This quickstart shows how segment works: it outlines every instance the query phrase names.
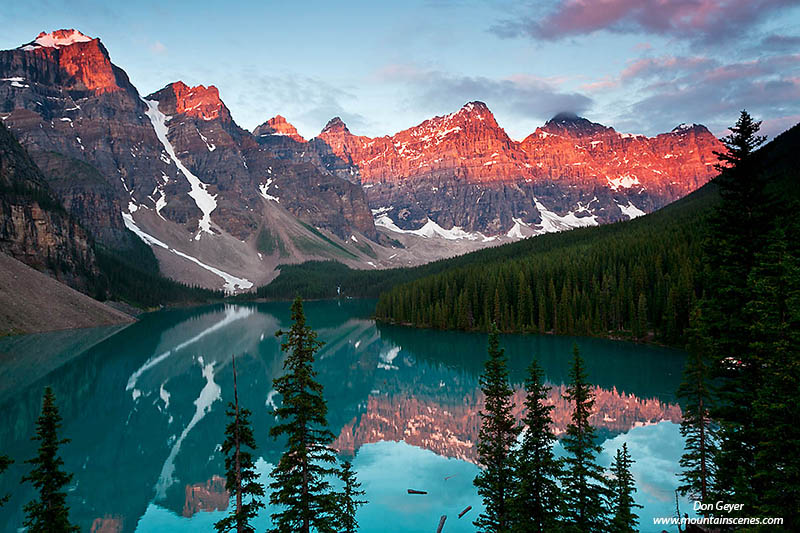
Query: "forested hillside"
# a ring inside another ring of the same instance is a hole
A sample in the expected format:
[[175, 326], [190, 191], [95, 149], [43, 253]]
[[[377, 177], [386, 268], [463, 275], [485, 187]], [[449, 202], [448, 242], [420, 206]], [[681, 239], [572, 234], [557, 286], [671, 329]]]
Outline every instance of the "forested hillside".
[[[718, 199], [717, 187], [712, 183], [665, 209], [633, 221], [535, 238], [510, 246], [461, 258], [449, 269], [396, 287], [381, 295], [376, 310], [378, 319], [422, 327], [486, 330], [493, 321], [504, 331], [545, 332], [568, 334], [654, 338], [670, 344], [682, 344], [693, 302], [700, 294], [700, 258], [706, 223]], [[759, 151], [756, 161], [765, 179], [771, 184], [768, 202], [774, 212], [785, 211], [797, 196], [798, 171], [791, 151], [800, 145], [800, 128], [796, 126]]]
[[478, 251], [449, 259], [441, 260], [415, 267], [381, 270], [355, 270], [334, 261], [313, 261], [295, 265], [283, 265], [279, 276], [271, 284], [257, 288], [257, 297], [272, 299], [289, 299], [297, 295], [307, 298], [329, 298], [339, 296], [362, 298], [375, 298], [399, 285], [437, 274], [471, 266], [492, 265], [522, 257], [587, 244], [597, 239], [609, 238], [626, 232], [630, 229], [640, 227], [642, 220], [661, 217], [663, 213], [676, 213], [667, 217], [666, 223], [678, 218], [698, 216], [715, 201], [716, 195], [713, 185], [707, 185], [694, 193], [660, 211], [641, 219], [597, 227], [582, 228], [563, 233], [546, 234], [514, 243]]

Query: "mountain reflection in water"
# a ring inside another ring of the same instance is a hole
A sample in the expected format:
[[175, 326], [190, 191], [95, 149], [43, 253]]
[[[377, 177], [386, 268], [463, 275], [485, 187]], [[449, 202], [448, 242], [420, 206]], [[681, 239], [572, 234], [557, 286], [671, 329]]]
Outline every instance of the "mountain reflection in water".
[[[281, 374], [283, 357], [273, 332], [289, 325], [289, 305], [284, 302], [254, 305], [222, 305], [163, 311], [142, 316], [140, 321], [122, 330], [89, 330], [0, 339], [0, 450], [17, 461], [0, 479], [0, 493], [12, 492], [12, 500], [0, 510], [0, 532], [15, 532], [23, 521], [22, 506], [34, 496], [29, 484], [17, 484], [25, 470], [23, 461], [34, 454], [30, 442], [45, 385], [53, 385], [64, 421], [62, 433], [72, 441], [62, 449], [66, 469], [75, 473], [68, 497], [72, 520], [87, 532], [206, 531], [227, 511], [228, 495], [224, 487], [224, 458], [220, 451], [226, 421], [224, 408], [232, 398], [231, 354], [237, 354], [241, 403], [253, 411], [252, 421], [258, 445], [257, 466], [265, 481], [283, 446], [267, 436], [275, 421], [271, 409], [281, 401], [272, 388], [272, 379]], [[325, 343], [315, 363], [328, 400], [330, 429], [338, 436], [335, 445], [343, 455], [351, 456], [371, 503], [358, 513], [363, 531], [429, 532], [445, 513], [448, 532], [475, 531], [471, 524], [481, 507], [471, 482], [475, 474], [475, 448], [482, 400], [477, 381], [486, 353], [486, 335], [430, 331], [378, 325], [369, 319], [373, 302], [359, 301], [306, 303], [308, 321]], [[505, 336], [500, 340], [508, 355], [512, 380], [517, 386], [515, 415], [519, 417], [524, 392], [519, 389], [531, 358], [536, 354], [553, 389], [550, 394], [556, 431], [562, 432], [569, 420], [570, 407], [562, 398], [573, 342], [579, 343], [598, 399], [593, 420], [606, 446], [618, 446], [625, 438], [635, 454], [643, 516], [673, 514], [675, 470], [682, 445], [677, 429], [681, 411], [674, 399], [684, 361], [683, 352], [613, 341], [542, 336]], [[411, 486], [429, 490], [428, 497], [410, 498], [404, 492]], [[257, 520], [259, 530], [268, 527], [269, 508]], [[460, 521], [454, 516], [469, 504], [476, 508]]]

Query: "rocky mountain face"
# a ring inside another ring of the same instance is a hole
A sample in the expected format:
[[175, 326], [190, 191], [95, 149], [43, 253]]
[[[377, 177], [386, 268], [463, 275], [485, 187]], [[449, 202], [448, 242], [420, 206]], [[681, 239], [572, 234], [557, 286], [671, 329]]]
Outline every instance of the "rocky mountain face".
[[285, 117], [278, 115], [254, 129], [253, 134], [257, 137], [266, 137], [270, 136], [279, 137], [285, 137], [299, 143], [304, 143], [306, 140], [299, 134], [294, 126], [287, 121]]
[[389, 137], [371, 138], [353, 135], [339, 118], [332, 120], [318, 136], [342, 162], [356, 169], [380, 225], [397, 230], [417, 230], [431, 222], [448, 230], [456, 227], [467, 232], [516, 237], [580, 226], [624, 220], [658, 208], [694, 190], [715, 175], [713, 150], [720, 148], [720, 143], [703, 125], [679, 126], [674, 131], [651, 138], [619, 133], [610, 128], [570, 114], [559, 114], [521, 142], [510, 139], [483, 102], [471, 102], [453, 114], [434, 118]]
[[[188, 87], [180, 81], [146, 97], [146, 102], [158, 102], [157, 111], [165, 115], [167, 137], [183, 164], [205, 184], [216, 202], [214, 222], [230, 234], [242, 240], [247, 240], [257, 232], [261, 215], [259, 207], [264, 200], [275, 202], [297, 217], [315, 226], [324, 228], [345, 240], [356, 231], [372, 238], [377, 238], [371, 214], [360, 187], [341, 180], [309, 163], [280, 160], [269, 148], [259, 144], [251, 133], [239, 127], [220, 98], [216, 87]], [[276, 118], [261, 129], [284, 130], [278, 137], [284, 137], [292, 142], [302, 139], [290, 124]]]
[[[364, 193], [359, 185], [339, 178], [321, 165], [280, 157], [235, 123], [215, 86], [190, 87], [177, 81], [143, 99], [122, 70], [113, 64], [101, 41], [71, 29], [40, 34], [32, 43], [0, 53], [0, 118], [37, 162], [60, 201], [104, 246], [124, 251], [137, 236], [153, 247], [165, 273], [181, 281], [214, 287], [244, 288], [271, 278], [277, 262], [331, 258], [341, 253], [353, 262], [366, 256], [356, 248], [339, 251], [357, 236], [379, 240]], [[298, 136], [285, 121], [275, 120], [271, 127], [293, 142]]]
[[[253, 133], [257, 142], [281, 159], [311, 164], [324, 172], [357, 185], [361, 185], [359, 173], [351, 158], [344, 156], [342, 150], [335, 151], [328, 143], [331, 139], [323, 140], [320, 136], [308, 141], [298, 134], [296, 128], [282, 116], [278, 115], [254, 129]], [[344, 126], [340, 119], [336, 118], [331, 121], [325, 131], [337, 121]]]
[[[74, 30], [61, 30], [50, 34], [42, 34], [33, 42], [20, 48], [0, 52], [0, 117], [37, 162], [47, 169], [52, 168], [53, 155], [89, 164], [97, 172], [87, 169], [79, 174], [94, 174], [53, 187], [56, 191], [68, 193], [64, 198], [66, 205], [76, 209], [80, 219], [103, 243], [115, 248], [126, 248], [131, 236], [125, 229], [120, 209], [131, 199], [144, 202], [174, 171], [162, 160], [157, 139], [145, 114], [146, 106], [124, 72], [111, 63], [108, 52], [98, 39], [92, 39]], [[98, 173], [103, 183], [90, 184]], [[182, 186], [177, 180], [173, 180], [177, 192]]]
[[570, 114], [559, 114], [522, 141], [511, 140], [483, 102], [472, 102], [446, 116], [435, 117], [395, 135], [373, 138], [353, 134], [339, 117], [331, 120], [316, 138], [306, 141], [285, 118], [277, 114], [250, 133], [237, 125], [214, 85], [190, 87], [178, 80], [143, 98], [122, 69], [114, 65], [101, 41], [71, 29], [45, 33], [15, 50], [0, 51], [0, 119], [28, 151], [52, 193], [99, 243], [124, 253], [138, 237], [152, 247], [165, 274], [183, 282], [238, 291], [273, 279], [277, 264], [315, 259], [334, 259], [361, 269], [413, 265], [536, 234], [632, 218], [658, 208], [699, 187], [714, 175], [712, 151], [720, 144], [702, 125], [683, 126], [652, 138], [627, 134]]
[[5, 126], [0, 124], [0, 251], [40, 271], [46, 272], [54, 277], [86, 292], [92, 290], [95, 281], [99, 274], [90, 236], [64, 209], [47, 184], [39, 169]]

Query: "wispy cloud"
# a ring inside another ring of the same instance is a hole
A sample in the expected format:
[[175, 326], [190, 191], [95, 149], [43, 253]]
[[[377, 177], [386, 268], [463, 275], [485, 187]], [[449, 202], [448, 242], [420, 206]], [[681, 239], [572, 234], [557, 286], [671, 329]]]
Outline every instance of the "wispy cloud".
[[560, 79], [545, 78], [524, 74], [510, 76], [498, 79], [481, 76], [468, 76], [421, 68], [411, 65], [390, 65], [378, 71], [374, 76], [377, 81], [404, 84], [408, 91], [409, 106], [419, 109], [435, 111], [456, 109], [468, 101], [479, 100], [486, 102], [492, 110], [511, 111], [519, 117], [544, 120], [561, 111], [569, 111], [581, 113], [589, 109], [593, 103], [592, 99], [582, 93], [560, 89]]
[[665, 56], [641, 59], [631, 62], [616, 78], [617, 84], [636, 88], [636, 97], [624, 112], [623, 123], [644, 125], [645, 121], [662, 129], [683, 121], [703, 121], [716, 132], [723, 131], [741, 109], [746, 108], [757, 115], [771, 117], [771, 121], [765, 123], [765, 131], [772, 136], [800, 113], [800, 54], [786, 54], [764, 57], [759, 59], [726, 63], [716, 59], [705, 57], [681, 57]]
[[763, 38], [758, 48], [763, 51], [780, 52], [789, 52], [800, 49], [800, 36], [785, 35], [779, 34], [771, 34]]
[[251, 129], [277, 114], [285, 115], [297, 128], [303, 137], [310, 138], [316, 136], [327, 122], [335, 116], [339, 116], [356, 131], [365, 127], [370, 123], [362, 114], [353, 111], [349, 103], [357, 99], [355, 94], [348, 89], [335, 86], [317, 77], [288, 72], [265, 75], [254, 68], [245, 70], [234, 77], [235, 82], [230, 84], [236, 93], [232, 102], [232, 111], [240, 109], [248, 112], [233, 114], [244, 127]]
[[602, 30], [618, 33], [641, 33], [656, 34], [710, 43], [716, 43], [741, 38], [743, 30], [757, 25], [780, 10], [797, 6], [796, 0], [557, 0], [549, 9], [542, 9], [541, 1], [516, 18], [503, 20], [492, 27], [493, 32], [502, 37], [528, 36], [545, 40], [559, 40], [567, 37], [590, 34]]
[[164, 44], [159, 41], [155, 41], [149, 48], [152, 53], [157, 54], [163, 54], [167, 52], [167, 48]]

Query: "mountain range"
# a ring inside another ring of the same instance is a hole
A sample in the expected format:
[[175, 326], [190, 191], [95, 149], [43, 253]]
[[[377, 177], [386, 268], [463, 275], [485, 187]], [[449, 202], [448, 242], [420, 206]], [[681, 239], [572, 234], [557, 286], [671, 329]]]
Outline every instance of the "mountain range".
[[414, 265], [542, 233], [625, 220], [656, 210], [700, 187], [716, 174], [713, 164], [721, 144], [703, 125], [683, 125], [654, 137], [626, 134], [569, 113], [560, 113], [521, 141], [511, 139], [482, 102], [470, 102], [452, 114], [433, 118], [394, 135], [374, 138], [352, 134], [340, 118], [333, 118], [314, 139], [306, 140], [279, 114], [249, 132], [238, 125], [214, 85], [190, 87], [179, 80], [143, 97], [100, 41], [73, 29], [41, 34], [17, 49], [0, 51], [0, 119], [22, 145], [69, 216], [100, 245], [122, 255], [144, 241], [154, 250], [162, 274], [182, 282], [235, 293], [272, 280], [281, 264], [331, 258], [352, 267], [372, 269]]

